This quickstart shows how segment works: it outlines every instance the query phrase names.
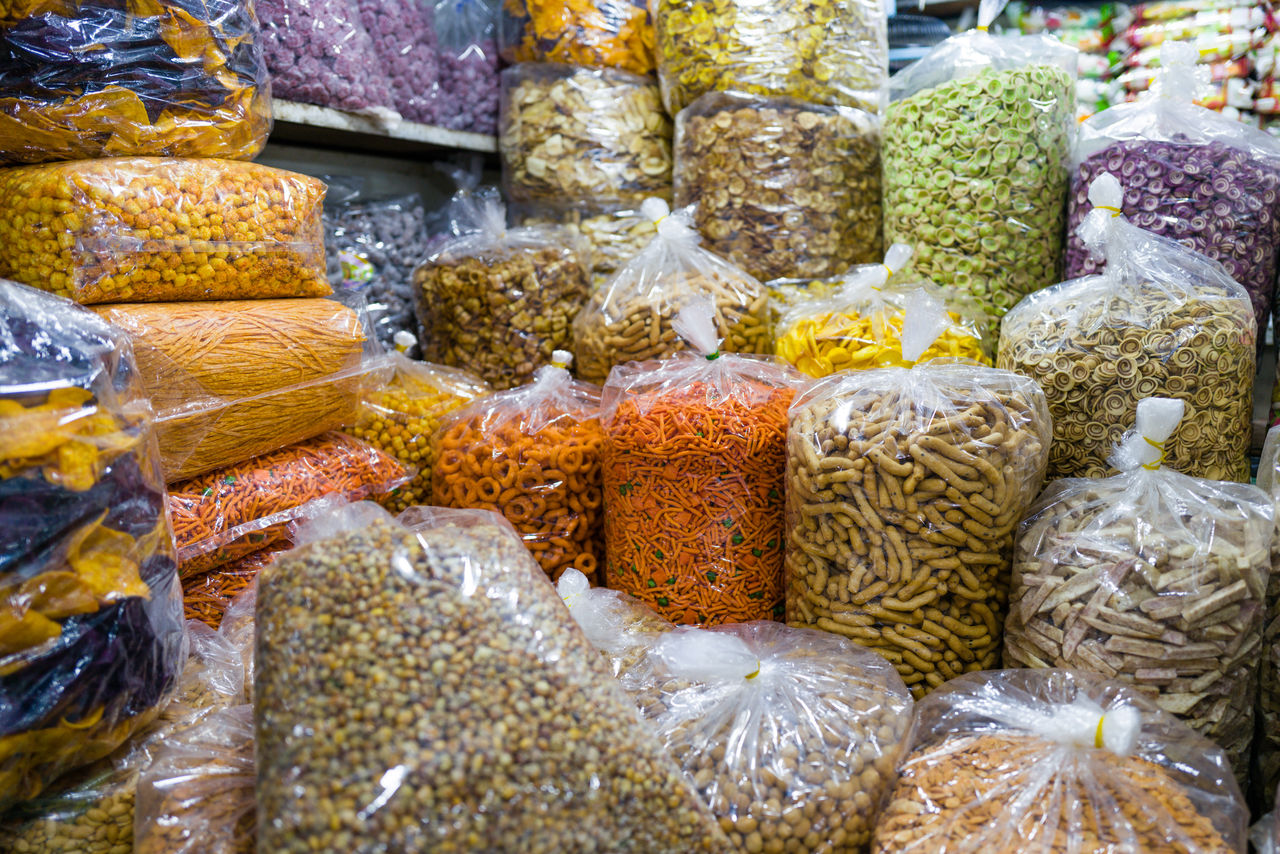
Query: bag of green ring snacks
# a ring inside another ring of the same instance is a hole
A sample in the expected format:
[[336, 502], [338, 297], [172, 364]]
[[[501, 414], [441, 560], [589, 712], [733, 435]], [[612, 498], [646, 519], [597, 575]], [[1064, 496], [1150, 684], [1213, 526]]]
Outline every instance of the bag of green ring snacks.
[[986, 307], [993, 331], [1000, 317], [1023, 296], [1058, 281], [1063, 252], [1063, 232], [1075, 104], [1076, 50], [1047, 35], [995, 35], [986, 30], [1003, 8], [1004, 0], [981, 0], [977, 29], [951, 37], [890, 79], [890, 104], [883, 129], [884, 244], [903, 242], [918, 247], [916, 272], [942, 286], [967, 289]]

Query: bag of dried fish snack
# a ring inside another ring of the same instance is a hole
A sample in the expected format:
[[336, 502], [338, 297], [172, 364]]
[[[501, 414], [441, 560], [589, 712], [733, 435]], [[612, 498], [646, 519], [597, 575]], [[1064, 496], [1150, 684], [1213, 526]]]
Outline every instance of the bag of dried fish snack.
[[1107, 458], [1132, 424], [1139, 399], [1156, 395], [1184, 400], [1188, 410], [1166, 447], [1167, 467], [1185, 474], [1216, 480], [1248, 481], [1257, 329], [1248, 294], [1217, 261], [1130, 223], [1119, 213], [1124, 193], [1118, 180], [1107, 172], [1093, 180], [1089, 193], [1094, 208], [1078, 229], [1086, 245], [1107, 263], [1102, 273], [1068, 281], [1028, 297], [1004, 318], [1001, 329], [998, 365], [1036, 379], [1045, 390], [1053, 417], [1054, 440], [1050, 452], [1049, 477], [1102, 477], [1115, 472]]
[[810, 377], [821, 378], [840, 370], [895, 366], [906, 367], [902, 354], [902, 335], [907, 316], [915, 311], [942, 312], [951, 322], [920, 356], [919, 362], [939, 358], [962, 358], [989, 365], [984, 338], [986, 327], [981, 308], [954, 292], [946, 292], [907, 271], [914, 250], [904, 244], [896, 244], [887, 251], [883, 263], [860, 265], [842, 276], [826, 281], [829, 297], [796, 301], [775, 326], [775, 354]]
[[640, 211], [657, 224], [657, 233], [646, 248], [624, 265], [603, 288], [597, 290], [574, 322], [574, 350], [580, 378], [602, 385], [613, 367], [624, 362], [666, 358], [686, 347], [672, 325], [683, 306], [704, 297], [714, 301], [717, 335], [723, 339], [721, 352], [767, 354], [771, 346], [771, 317], [768, 291], [761, 283], [731, 263], [702, 247], [688, 210], [672, 211], [663, 200], [655, 198], [643, 201]]
[[507, 228], [505, 210], [496, 192], [459, 191], [450, 204], [451, 226], [457, 236], [443, 244], [414, 271], [414, 298], [424, 360], [472, 371], [497, 390], [529, 383], [536, 369], [549, 362], [554, 350], [571, 348], [574, 321], [588, 298], [591, 248], [569, 230], [553, 227]]
[[624, 661], [638, 672], [623, 672], [620, 678], [731, 840], [735, 851], [865, 852], [877, 813], [893, 784], [896, 766], [911, 719], [912, 699], [889, 661], [836, 635], [762, 620], [707, 629], [682, 627], [655, 634], [643, 620], [620, 626], [616, 616], [638, 610], [657, 620], [657, 615], [628, 596], [629, 610], [605, 595], [567, 595], [570, 611], [594, 642], [593, 631], [612, 621], [624, 636], [604, 637], [602, 651], [639, 647], [645, 652]]
[[876, 825], [871, 854], [1166, 854], [1232, 854], [1245, 851], [1248, 811], [1222, 751], [1131, 688], [1096, 675], [1069, 669], [995, 671], [962, 675], [919, 702], [895, 789]]
[[916, 365], [922, 353], [951, 322], [944, 312], [914, 316], [904, 329], [902, 357], [911, 366], [840, 372], [809, 385], [790, 406], [787, 443], [786, 622], [838, 633], [889, 658], [917, 698], [962, 673], [996, 667], [1008, 593], [1009, 560], [1016, 524], [1042, 484], [1051, 428], [1043, 391], [1032, 381], [1013, 373], [965, 361], [938, 360]]
[[255, 699], [259, 850], [277, 852], [343, 851], [358, 854], [395, 850], [544, 852], [626, 850], [656, 854], [730, 851], [726, 838], [579, 629], [541, 568], [503, 518], [488, 512], [413, 507], [394, 520], [376, 504], [364, 503], [338, 508], [298, 531], [300, 547], [264, 571], [259, 580]]

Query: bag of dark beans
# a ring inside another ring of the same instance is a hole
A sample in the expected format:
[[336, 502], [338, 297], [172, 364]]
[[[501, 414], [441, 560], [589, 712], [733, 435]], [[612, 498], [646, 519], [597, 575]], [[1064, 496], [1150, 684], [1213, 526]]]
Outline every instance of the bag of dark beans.
[[411, 508], [395, 520], [375, 504], [363, 503], [336, 508], [305, 525], [294, 539], [301, 545], [261, 574], [258, 591], [255, 697], [259, 850], [287, 854], [319, 851], [546, 852], [635, 851], [650, 854], [730, 851], [727, 839], [576, 624], [547, 577], [505, 520], [489, 512]]
[[1073, 154], [1073, 175], [1068, 207], [1067, 279], [1098, 272], [1107, 261], [1092, 254], [1076, 230], [1090, 211], [1089, 186], [1102, 173], [1115, 174], [1124, 184], [1124, 198], [1119, 207], [1130, 222], [1216, 259], [1248, 291], [1259, 328], [1263, 326], [1270, 310], [1280, 254], [1280, 139], [1194, 103], [1198, 69], [1196, 48], [1189, 43], [1164, 44], [1160, 69], [1152, 91], [1139, 101], [1115, 105], [1092, 116], [1080, 126]]

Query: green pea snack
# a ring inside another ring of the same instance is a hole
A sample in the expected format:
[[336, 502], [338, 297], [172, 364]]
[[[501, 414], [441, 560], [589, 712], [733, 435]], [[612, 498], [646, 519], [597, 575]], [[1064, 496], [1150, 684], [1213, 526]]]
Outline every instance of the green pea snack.
[[1003, 0], [982, 0], [978, 29], [954, 36], [893, 77], [883, 136], [884, 243], [902, 242], [918, 247], [916, 271], [939, 285], [967, 290], [984, 306], [993, 324], [1024, 295], [1058, 281], [1063, 251], [1064, 215], [1073, 124], [1076, 51], [1049, 36], [993, 36], [985, 29], [1003, 8]]

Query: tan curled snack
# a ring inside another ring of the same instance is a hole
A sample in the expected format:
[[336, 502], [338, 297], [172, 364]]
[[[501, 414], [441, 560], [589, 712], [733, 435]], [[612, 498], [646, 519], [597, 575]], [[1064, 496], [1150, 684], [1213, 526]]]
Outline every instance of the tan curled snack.
[[917, 698], [958, 674], [996, 666], [1008, 587], [1009, 558], [1015, 527], [1042, 480], [1049, 438], [1049, 423], [1043, 392], [1034, 383], [1012, 373], [970, 364], [956, 363], [836, 374], [811, 386], [792, 404], [788, 437], [787, 490], [787, 623], [838, 632], [889, 657]]
[[512, 206], [513, 221], [519, 226], [530, 227], [559, 225], [579, 235], [592, 247], [592, 289], [602, 287], [613, 274], [647, 246], [656, 234], [656, 227], [652, 220], [640, 213], [637, 206], [614, 207], [577, 204], [567, 205], [540, 204], [534, 205]]

